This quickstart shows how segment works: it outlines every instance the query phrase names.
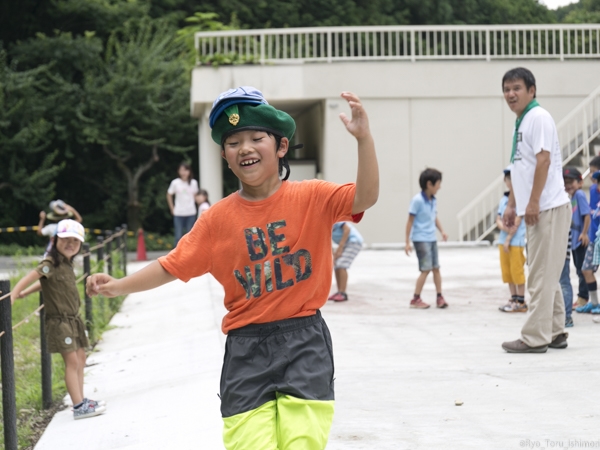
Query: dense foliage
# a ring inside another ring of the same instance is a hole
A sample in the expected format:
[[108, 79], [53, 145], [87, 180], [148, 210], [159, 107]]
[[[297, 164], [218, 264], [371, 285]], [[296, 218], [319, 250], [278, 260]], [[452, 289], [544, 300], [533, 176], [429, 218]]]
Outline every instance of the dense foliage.
[[534, 0], [304, 0], [288, 1], [282, 0], [214, 0], [203, 3], [207, 9], [218, 13], [228, 20], [238, 20], [244, 28], [363, 25], [451, 24], [529, 23], [550, 23], [555, 21], [554, 14]]
[[194, 120], [189, 117], [189, 69], [194, 60], [193, 32], [203, 29], [291, 27], [349, 25], [600, 22], [600, 0], [584, 0], [552, 12], [534, 0], [263, 0], [30, 0], [0, 2], [0, 226], [35, 224], [40, 210], [53, 198], [61, 198], [79, 209], [89, 227], [109, 228], [126, 221], [133, 228], [142, 225], [145, 229], [165, 233], [172, 227], [165, 198], [165, 190], [180, 161], [189, 160], [197, 167], [197, 132]]

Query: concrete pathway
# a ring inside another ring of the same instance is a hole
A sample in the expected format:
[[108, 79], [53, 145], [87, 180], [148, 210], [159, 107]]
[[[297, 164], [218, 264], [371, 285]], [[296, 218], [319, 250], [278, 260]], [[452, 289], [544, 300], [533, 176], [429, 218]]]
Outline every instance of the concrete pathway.
[[[497, 307], [505, 303], [508, 292], [501, 282], [496, 248], [442, 248], [440, 253], [445, 296], [450, 305], [448, 309], [409, 310], [408, 306], [417, 273], [416, 257], [406, 257], [402, 251], [362, 251], [350, 272], [349, 303], [328, 304], [322, 309], [333, 336], [336, 365], [336, 412], [328, 450], [374, 449], [455, 449], [600, 448], [600, 325], [592, 323], [590, 315], [575, 315], [575, 327], [570, 330], [569, 349], [531, 355], [508, 355], [500, 348], [501, 341], [517, 339], [525, 315], [500, 313]], [[221, 286], [209, 276], [185, 284], [178, 281], [149, 292], [129, 296], [91, 359], [86, 375], [86, 395], [108, 400], [108, 413], [96, 418], [74, 422], [68, 409], [57, 414], [35, 449], [39, 450], [78, 449], [222, 449], [218, 391], [224, 337], [219, 330], [223, 314]], [[434, 288], [430, 280], [423, 295], [424, 301], [434, 301]], [[465, 403], [455, 406], [456, 399]]]

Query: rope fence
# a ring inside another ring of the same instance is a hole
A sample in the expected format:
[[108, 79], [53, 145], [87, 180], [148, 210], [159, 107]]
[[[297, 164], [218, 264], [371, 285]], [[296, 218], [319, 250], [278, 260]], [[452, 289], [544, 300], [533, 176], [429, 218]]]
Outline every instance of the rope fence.
[[[39, 315], [40, 320], [42, 405], [44, 409], [49, 409], [52, 404], [52, 363], [51, 356], [47, 349], [45, 330], [45, 321], [43, 295], [40, 291], [40, 304], [36, 309], [28, 314], [16, 324], [12, 325], [12, 305], [10, 301], [2, 301], [11, 297], [10, 280], [0, 280], [0, 318], [0, 364], [2, 391], [2, 411], [4, 426], [5, 450], [17, 450], [17, 419], [15, 377], [13, 332], [24, 324], [29, 322], [32, 317]], [[76, 284], [83, 283], [85, 318], [86, 328], [90, 342], [95, 342], [94, 305], [85, 288], [88, 277], [96, 273], [107, 273], [113, 275], [113, 261], [117, 253], [123, 274], [127, 276], [127, 246], [126, 237], [134, 234], [124, 225], [113, 230], [90, 230], [95, 234], [101, 234], [107, 237], [97, 236], [98, 244], [92, 247], [87, 242], [82, 245], [83, 272], [76, 280]], [[0, 232], [31, 231], [38, 227], [11, 227], [0, 228]], [[96, 255], [96, 263], [92, 269], [90, 261], [94, 251]], [[100, 303], [102, 311], [105, 303]]]
[[[9, 233], [30, 232], [32, 231], [37, 232], [39, 228], [36, 224], [36, 226], [24, 226], [0, 227], [0, 233]], [[115, 230], [109, 230], [85, 228], [85, 233], [100, 236], [105, 236], [104, 241], [112, 240], [116, 239]], [[172, 247], [171, 243], [167, 242], [158, 235], [154, 233], [144, 233], [145, 238], [151, 241], [155, 241], [157, 244], [165, 247], [169, 251]], [[126, 231], [126, 237], [136, 237], [136, 232], [132, 231]], [[90, 251], [95, 251], [98, 249], [98, 245], [90, 247]]]
[[[40, 228], [36, 225], [37, 226], [26, 226], [4, 227], [0, 227], [0, 233], [10, 233], [19, 232], [36, 231]], [[85, 228], [85, 232], [89, 234], [102, 235], [113, 232], [112, 230], [108, 230], [96, 229]], [[133, 236], [136, 234], [132, 231], [128, 231], [128, 236]]]

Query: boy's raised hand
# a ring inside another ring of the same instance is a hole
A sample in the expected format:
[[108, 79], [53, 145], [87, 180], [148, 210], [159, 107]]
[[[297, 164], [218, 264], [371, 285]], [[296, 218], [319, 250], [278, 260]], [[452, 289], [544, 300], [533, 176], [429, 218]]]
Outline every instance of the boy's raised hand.
[[104, 273], [97, 273], [88, 277], [86, 284], [86, 292], [91, 297], [98, 295], [102, 295], [106, 297], [115, 297], [121, 294], [121, 293], [117, 286], [118, 280]]
[[350, 92], [342, 92], [341, 97], [347, 101], [351, 109], [351, 118], [348, 118], [345, 113], [340, 113], [340, 118], [346, 127], [349, 133], [353, 135], [357, 139], [361, 139], [370, 136], [370, 133], [368, 117], [365, 110], [362, 105], [358, 96]]

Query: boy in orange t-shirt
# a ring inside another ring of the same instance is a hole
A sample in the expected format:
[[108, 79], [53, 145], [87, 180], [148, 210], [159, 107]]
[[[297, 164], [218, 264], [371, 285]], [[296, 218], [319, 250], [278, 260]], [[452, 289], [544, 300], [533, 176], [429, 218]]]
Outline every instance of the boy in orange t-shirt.
[[342, 113], [339, 117], [358, 143], [358, 170], [356, 184], [341, 185], [318, 180], [288, 182], [289, 166], [285, 157], [295, 130], [295, 122], [289, 115], [270, 106], [259, 91], [250, 87], [242, 87], [222, 93], [214, 103], [209, 119], [213, 138], [222, 148], [221, 154], [242, 184], [241, 190], [216, 203], [199, 218], [193, 228], [172, 252], [133, 275], [117, 280], [104, 274], [95, 274], [88, 279], [87, 290], [90, 295], [116, 296], [154, 288], [178, 278], [184, 281], [210, 272], [224, 287], [227, 312], [221, 328], [228, 335], [221, 379], [221, 410], [224, 422], [224, 441], [226, 449], [322, 449], [326, 446], [334, 411], [333, 360], [330, 333], [318, 309], [326, 303], [331, 283], [331, 227], [338, 221], [359, 221], [364, 211], [376, 202], [379, 189], [378, 169], [373, 139], [370, 133], [367, 115], [357, 96], [348, 92], [341, 93], [353, 112], [351, 119]]

